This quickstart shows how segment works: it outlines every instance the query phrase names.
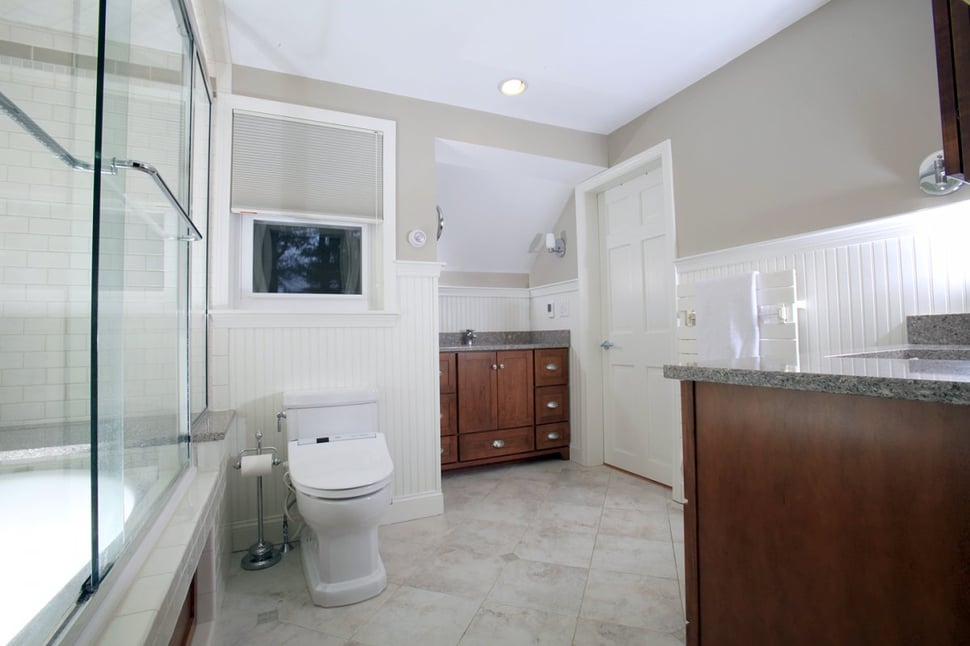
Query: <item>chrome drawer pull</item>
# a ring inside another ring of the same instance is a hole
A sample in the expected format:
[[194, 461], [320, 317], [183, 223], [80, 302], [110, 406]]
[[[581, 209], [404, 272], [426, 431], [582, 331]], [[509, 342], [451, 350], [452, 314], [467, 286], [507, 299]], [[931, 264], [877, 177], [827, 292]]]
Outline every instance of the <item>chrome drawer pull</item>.
[[496, 440], [494, 440], [491, 444], [493, 448], [495, 448], [499, 449], [504, 447], [505, 445], [505, 441], [500, 439]]
[[558, 369], [558, 366], [554, 363], [550, 363], [545, 366], [546, 370], [550, 371], [554, 371]]
[[547, 439], [552, 440], [556, 440], [560, 439], [560, 434], [557, 432], [549, 432], [547, 435]]
[[559, 403], [555, 401], [551, 401], [546, 404], [546, 408], [552, 409], [556, 409], [559, 407]]

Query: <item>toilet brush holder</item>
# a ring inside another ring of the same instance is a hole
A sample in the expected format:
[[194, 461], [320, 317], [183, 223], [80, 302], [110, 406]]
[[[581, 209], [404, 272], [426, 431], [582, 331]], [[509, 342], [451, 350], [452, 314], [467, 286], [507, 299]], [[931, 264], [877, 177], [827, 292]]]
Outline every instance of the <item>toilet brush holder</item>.
[[257, 489], [257, 542], [252, 545], [241, 560], [241, 567], [246, 570], [257, 570], [271, 567], [280, 561], [282, 553], [271, 544], [264, 540], [264, 523], [262, 477], [271, 473], [273, 466], [281, 464], [275, 447], [262, 447], [263, 434], [257, 431], [255, 435], [257, 445], [255, 449], [249, 448], [241, 450], [238, 455], [234, 468], [241, 471], [243, 477], [250, 477], [255, 476]]

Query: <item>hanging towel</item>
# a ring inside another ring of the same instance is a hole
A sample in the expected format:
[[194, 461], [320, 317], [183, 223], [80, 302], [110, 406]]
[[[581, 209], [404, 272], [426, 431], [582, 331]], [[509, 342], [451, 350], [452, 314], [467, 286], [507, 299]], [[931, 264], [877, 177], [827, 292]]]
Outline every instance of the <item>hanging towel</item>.
[[759, 356], [759, 334], [756, 292], [757, 272], [751, 272], [698, 283], [695, 290], [696, 334], [696, 344], [699, 361], [716, 360]]

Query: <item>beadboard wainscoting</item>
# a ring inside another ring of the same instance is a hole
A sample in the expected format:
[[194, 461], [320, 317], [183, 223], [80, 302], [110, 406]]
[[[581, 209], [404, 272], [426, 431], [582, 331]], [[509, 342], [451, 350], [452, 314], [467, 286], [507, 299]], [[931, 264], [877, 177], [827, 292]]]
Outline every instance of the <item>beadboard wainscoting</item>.
[[952, 203], [933, 209], [708, 253], [681, 259], [675, 262], [680, 285], [748, 271], [773, 272], [795, 270], [798, 307], [799, 358], [813, 361], [826, 356], [906, 342], [905, 320], [907, 315], [961, 313], [970, 309], [970, 255], [966, 246], [970, 236], [970, 201]]
[[[395, 467], [392, 504], [383, 522], [397, 522], [441, 513], [443, 506], [440, 490], [438, 372], [438, 263], [397, 262], [399, 311], [393, 315], [355, 316], [347, 322], [336, 316], [248, 316], [237, 313], [213, 314], [213, 336], [210, 375], [212, 407], [236, 410], [238, 430], [228, 439], [231, 458], [242, 448], [255, 446], [254, 432], [264, 432], [264, 445], [276, 446], [285, 460], [286, 435], [276, 433], [276, 413], [281, 409], [283, 391], [348, 387], [375, 386], [380, 390], [380, 421]], [[256, 539], [256, 483], [229, 470], [228, 487], [234, 549], [244, 549]], [[285, 492], [282, 466], [263, 482], [267, 540], [278, 542]]]
[[440, 320], [440, 332], [458, 332], [468, 329], [484, 331], [525, 331], [530, 329], [530, 304], [528, 288], [453, 287], [443, 286], [439, 288]]

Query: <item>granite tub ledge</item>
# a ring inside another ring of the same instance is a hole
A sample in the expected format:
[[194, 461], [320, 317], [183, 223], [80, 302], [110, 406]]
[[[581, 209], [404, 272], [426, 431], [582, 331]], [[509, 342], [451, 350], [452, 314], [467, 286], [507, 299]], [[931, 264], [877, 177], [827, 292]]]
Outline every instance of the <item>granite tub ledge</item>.
[[568, 348], [570, 344], [570, 334], [568, 330], [555, 330], [551, 331], [522, 331], [500, 332], [476, 332], [476, 337], [471, 345], [462, 344], [462, 333], [439, 333], [439, 352], [463, 352], [542, 349], [551, 348]]
[[832, 393], [934, 402], [963, 405], [970, 405], [970, 361], [928, 361], [886, 357], [828, 357], [795, 365], [767, 359], [740, 359], [664, 366], [664, 376], [670, 379]]

